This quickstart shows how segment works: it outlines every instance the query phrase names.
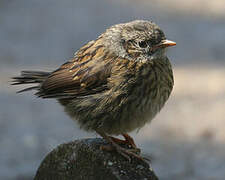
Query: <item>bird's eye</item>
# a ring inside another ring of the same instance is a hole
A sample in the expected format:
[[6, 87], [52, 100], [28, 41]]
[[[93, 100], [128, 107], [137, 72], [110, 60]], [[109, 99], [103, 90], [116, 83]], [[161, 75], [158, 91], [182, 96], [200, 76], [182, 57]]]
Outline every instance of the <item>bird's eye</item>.
[[147, 46], [147, 42], [145, 41], [142, 41], [138, 42], [139, 47], [144, 48], [148, 47]]
[[148, 40], [147, 43], [151, 48], [152, 45], [152, 41], [150, 40]]

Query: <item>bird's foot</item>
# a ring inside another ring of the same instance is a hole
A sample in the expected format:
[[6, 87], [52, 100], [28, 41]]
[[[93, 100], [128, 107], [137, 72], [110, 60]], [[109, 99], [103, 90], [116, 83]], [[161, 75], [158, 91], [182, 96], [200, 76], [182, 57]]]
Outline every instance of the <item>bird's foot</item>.
[[99, 148], [102, 150], [109, 151], [115, 151], [121, 155], [125, 158], [130, 162], [131, 161], [131, 157], [137, 158], [138, 159], [144, 161], [145, 159], [138, 154], [140, 154], [140, 150], [137, 149], [139, 148], [135, 149], [127, 149], [117, 144], [110, 144], [108, 145], [103, 145]]
[[117, 144], [122, 145], [127, 145], [131, 147], [133, 149], [131, 150], [138, 153], [142, 152], [141, 151], [139, 147], [138, 149], [132, 137], [127, 134], [122, 134], [125, 139], [126, 140], [121, 140], [121, 139], [110, 136], [109, 136], [112, 140], [113, 141]]
[[[140, 150], [135, 144], [133, 140], [129, 135], [125, 134], [122, 135], [125, 137], [125, 140], [123, 140], [109, 136], [108, 136], [104, 133], [100, 132], [96, 132], [101, 136], [107, 141], [111, 144], [107, 145], [103, 145], [99, 148], [102, 150], [111, 151], [115, 151], [124, 157], [129, 161], [131, 161], [131, 157], [141, 160], [145, 162], [145, 160], [149, 160], [145, 158], [144, 159], [141, 155], [140, 157]], [[121, 146], [121, 144], [127, 144], [131, 145], [131, 149], [128, 149]]]

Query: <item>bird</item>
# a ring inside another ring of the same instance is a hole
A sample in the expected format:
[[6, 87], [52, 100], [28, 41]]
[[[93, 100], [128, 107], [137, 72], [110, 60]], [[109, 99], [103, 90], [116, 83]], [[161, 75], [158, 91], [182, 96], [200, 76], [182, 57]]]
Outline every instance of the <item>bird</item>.
[[[63, 64], [57, 69], [51, 72], [37, 71], [21, 71], [21, 75], [12, 78], [12, 85], [33, 85], [17, 92], [19, 93], [32, 90], [36, 91], [35, 96], [42, 98], [54, 98], [63, 106], [65, 111], [74, 121], [78, 123], [81, 129], [91, 132], [95, 132], [108, 142], [108, 146], [101, 146], [101, 150], [114, 150], [129, 160], [132, 158], [144, 159], [140, 154], [140, 150], [136, 145], [133, 139], [128, 133], [135, 130], [138, 130], [151, 121], [162, 108], [169, 97], [173, 88], [174, 82], [172, 67], [166, 53], [166, 48], [177, 45], [174, 41], [168, 40], [163, 32], [158, 25], [151, 21], [145, 20], [133, 20], [135, 21], [117, 24], [110, 27], [98, 37], [82, 46], [74, 55], [71, 59]], [[113, 137], [117, 135], [122, 135], [124, 139]], [[130, 148], [123, 147], [123, 144], [129, 145]]]

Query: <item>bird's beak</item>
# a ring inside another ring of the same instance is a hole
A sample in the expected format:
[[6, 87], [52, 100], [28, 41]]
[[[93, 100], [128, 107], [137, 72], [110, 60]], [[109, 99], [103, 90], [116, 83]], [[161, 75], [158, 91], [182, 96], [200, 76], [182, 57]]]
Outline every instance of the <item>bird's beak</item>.
[[169, 40], [165, 39], [167, 40], [163, 40], [158, 44], [154, 47], [154, 49], [163, 48], [170, 47], [171, 46], [175, 46], [176, 44], [176, 42]]
[[174, 46], [176, 45], [176, 42], [169, 40], [166, 39], [166, 40], [161, 41], [160, 45], [161, 43], [161, 46], [165, 47]]

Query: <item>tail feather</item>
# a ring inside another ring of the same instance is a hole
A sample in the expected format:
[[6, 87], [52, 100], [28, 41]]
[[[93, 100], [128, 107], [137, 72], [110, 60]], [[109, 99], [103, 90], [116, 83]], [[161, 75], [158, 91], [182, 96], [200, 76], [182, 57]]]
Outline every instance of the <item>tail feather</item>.
[[34, 84], [38, 83], [38, 85], [27, 88], [24, 89], [17, 92], [18, 93], [19, 93], [32, 90], [35, 89], [39, 89], [42, 82], [46, 80], [46, 79], [50, 74], [50, 72], [36, 71], [22, 71], [20, 76], [16, 77], [12, 77], [13, 81], [12, 80], [12, 85], [30, 84]]

